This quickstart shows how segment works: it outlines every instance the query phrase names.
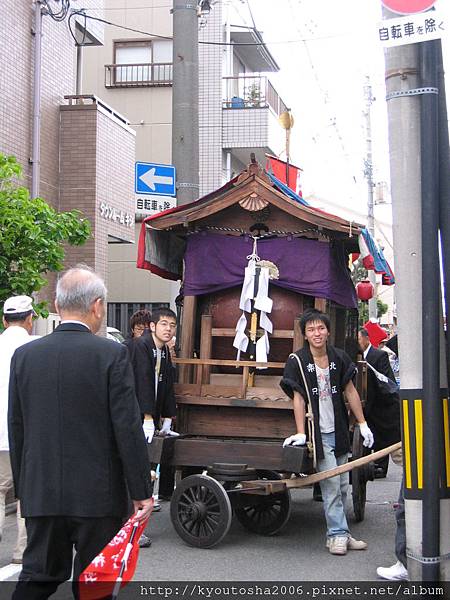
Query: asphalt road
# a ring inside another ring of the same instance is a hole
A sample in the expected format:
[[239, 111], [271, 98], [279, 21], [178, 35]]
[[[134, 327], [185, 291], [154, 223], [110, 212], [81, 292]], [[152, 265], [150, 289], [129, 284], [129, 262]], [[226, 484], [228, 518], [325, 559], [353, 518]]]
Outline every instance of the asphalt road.
[[[234, 519], [229, 533], [219, 545], [212, 549], [204, 550], [189, 547], [177, 536], [170, 521], [169, 503], [163, 503], [161, 512], [153, 514], [147, 530], [154, 542], [150, 548], [141, 550], [139, 562], [134, 579], [140, 581], [322, 581], [376, 581], [376, 566], [390, 566], [395, 562], [394, 549], [395, 521], [393, 505], [397, 500], [402, 470], [391, 462], [387, 479], [376, 480], [368, 483], [365, 520], [361, 523], [355, 523], [350, 515], [350, 528], [354, 537], [368, 542], [369, 546], [366, 551], [350, 552], [345, 556], [331, 556], [325, 547], [325, 524], [321, 504], [312, 500], [312, 489], [296, 490], [292, 492], [292, 513], [289, 521], [282, 531], [271, 537], [264, 537], [249, 533]], [[15, 535], [15, 515], [8, 515], [3, 538], [0, 544], [0, 580], [16, 580], [20, 569], [10, 564]]]

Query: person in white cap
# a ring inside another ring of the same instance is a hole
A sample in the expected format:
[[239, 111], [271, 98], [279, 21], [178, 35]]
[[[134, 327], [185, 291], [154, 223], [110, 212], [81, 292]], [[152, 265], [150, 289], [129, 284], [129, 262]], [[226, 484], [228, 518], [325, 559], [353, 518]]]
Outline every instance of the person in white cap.
[[[3, 528], [5, 520], [6, 495], [13, 489], [13, 481], [9, 451], [7, 418], [8, 404], [8, 395], [11, 358], [17, 348], [39, 337], [31, 335], [32, 327], [32, 318], [35, 314], [32, 304], [32, 299], [28, 296], [22, 295], [8, 298], [4, 303], [3, 312], [3, 325], [6, 329], [0, 336], [0, 540], [3, 533]], [[20, 514], [20, 506], [18, 502], [17, 515], [18, 534], [16, 545], [13, 554], [12, 563], [22, 564], [22, 555], [25, 548], [27, 539], [26, 534], [25, 521]]]

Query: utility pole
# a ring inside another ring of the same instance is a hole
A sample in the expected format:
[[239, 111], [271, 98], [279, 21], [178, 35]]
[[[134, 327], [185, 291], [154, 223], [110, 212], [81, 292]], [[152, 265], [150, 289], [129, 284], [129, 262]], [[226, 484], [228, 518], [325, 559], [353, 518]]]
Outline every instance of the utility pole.
[[[405, 95], [411, 90], [418, 89], [418, 48], [416, 44], [389, 48], [385, 50], [386, 84], [388, 116], [390, 164], [396, 284], [396, 300], [398, 315], [398, 330], [399, 356], [401, 363], [401, 395], [403, 424], [409, 415], [410, 410], [414, 411], [414, 399], [422, 397], [423, 382], [422, 377], [422, 276], [421, 268], [422, 254], [421, 231], [420, 122], [420, 97], [416, 95]], [[422, 529], [421, 512], [421, 500], [408, 498], [408, 482], [405, 476], [405, 495], [407, 550], [421, 556]], [[408, 572], [411, 580], [420, 580], [420, 563], [408, 559]], [[384, 8], [384, 18], [391, 18], [395, 15]], [[405, 461], [411, 459], [407, 455], [404, 438]], [[406, 93], [402, 96], [390, 96], [399, 92]]]
[[[448, 449], [444, 451], [445, 421], [448, 416], [444, 359], [443, 327], [440, 322], [438, 238], [439, 218], [438, 122], [437, 117], [438, 94], [436, 45], [433, 41], [388, 48], [385, 52], [393, 222], [398, 319], [399, 353], [401, 368], [401, 384], [400, 397], [402, 410], [406, 523], [408, 570], [410, 580], [439, 581], [440, 573], [444, 573], [443, 559], [448, 551], [449, 530], [450, 472], [444, 480], [442, 459], [445, 451], [449, 462]], [[395, 16], [384, 8], [384, 18]]]
[[[366, 157], [364, 163], [364, 174], [367, 180], [368, 191], [367, 220], [368, 230], [373, 239], [375, 239], [374, 212], [374, 196], [373, 191], [374, 187], [373, 178], [372, 132], [371, 125], [371, 106], [374, 100], [372, 93], [372, 88], [370, 84], [370, 79], [367, 75], [364, 90], [366, 105], [366, 109], [364, 113], [366, 133]], [[368, 280], [373, 284], [374, 294], [368, 303], [369, 315], [369, 319], [377, 319], [377, 284], [375, 270], [368, 270]]]
[[199, 76], [198, 61], [198, 5], [197, 0], [173, 0], [173, 73], [172, 104], [172, 161], [176, 168], [177, 184], [177, 204], [182, 205], [196, 200], [199, 195], [199, 115], [198, 80]]
[[41, 145], [40, 140], [41, 118], [41, 88], [42, 48], [42, 24], [43, 10], [41, 0], [35, 0], [34, 5], [34, 50], [33, 73], [33, 114], [32, 137], [32, 147], [31, 160], [32, 168], [31, 197], [36, 199], [39, 195], [40, 187], [40, 151]]

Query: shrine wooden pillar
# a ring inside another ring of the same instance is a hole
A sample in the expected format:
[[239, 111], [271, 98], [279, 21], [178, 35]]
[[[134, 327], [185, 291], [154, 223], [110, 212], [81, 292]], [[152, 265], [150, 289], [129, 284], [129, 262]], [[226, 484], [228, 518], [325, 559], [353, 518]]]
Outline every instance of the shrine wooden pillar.
[[[182, 323], [181, 330], [180, 358], [193, 358], [195, 327], [195, 321], [197, 302], [197, 296], [185, 296], [183, 303]], [[192, 365], [179, 365], [179, 383], [190, 383], [192, 379]]]

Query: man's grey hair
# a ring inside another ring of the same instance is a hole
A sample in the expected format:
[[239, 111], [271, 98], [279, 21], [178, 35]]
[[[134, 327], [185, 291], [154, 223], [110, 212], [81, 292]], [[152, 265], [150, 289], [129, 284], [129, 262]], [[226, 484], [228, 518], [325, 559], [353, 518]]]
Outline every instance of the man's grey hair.
[[68, 270], [62, 274], [57, 283], [56, 290], [56, 302], [60, 311], [84, 314], [88, 313], [93, 302], [100, 299], [106, 302], [107, 290], [102, 278], [89, 267], [85, 265], [79, 265]]

